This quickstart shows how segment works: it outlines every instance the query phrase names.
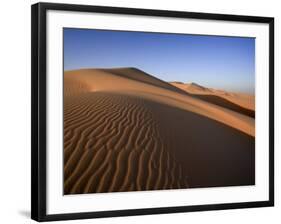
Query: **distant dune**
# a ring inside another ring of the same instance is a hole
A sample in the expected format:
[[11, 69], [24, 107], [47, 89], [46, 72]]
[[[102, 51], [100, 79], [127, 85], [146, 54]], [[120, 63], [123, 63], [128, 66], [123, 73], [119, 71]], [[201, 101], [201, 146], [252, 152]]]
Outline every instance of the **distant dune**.
[[[107, 192], [170, 189], [199, 187], [245, 185], [251, 185], [255, 183], [255, 124], [253, 117], [248, 116], [244, 113], [210, 101], [201, 99], [177, 85], [187, 85], [180, 83], [167, 83], [135, 68], [120, 68], [116, 69], [87, 69], [64, 72], [64, 194]], [[243, 106], [236, 102], [230, 101], [239, 106]]]
[[246, 115], [254, 118], [255, 116], [255, 97], [252, 95], [239, 93], [235, 93], [227, 92], [222, 90], [218, 90], [204, 87], [195, 83], [186, 83], [186, 84], [178, 82], [170, 82], [170, 84], [183, 90], [197, 98], [198, 98], [229, 109]]

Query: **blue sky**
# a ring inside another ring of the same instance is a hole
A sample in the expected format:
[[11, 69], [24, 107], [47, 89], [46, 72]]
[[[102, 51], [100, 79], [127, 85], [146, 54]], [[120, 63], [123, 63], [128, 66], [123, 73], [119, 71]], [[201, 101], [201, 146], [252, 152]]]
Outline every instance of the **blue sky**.
[[155, 33], [99, 30], [64, 28], [64, 70], [70, 70], [86, 68], [136, 67], [152, 75], [165, 81], [195, 82], [203, 86], [239, 92], [254, 93], [255, 85], [255, 38], [212, 36], [177, 34]]

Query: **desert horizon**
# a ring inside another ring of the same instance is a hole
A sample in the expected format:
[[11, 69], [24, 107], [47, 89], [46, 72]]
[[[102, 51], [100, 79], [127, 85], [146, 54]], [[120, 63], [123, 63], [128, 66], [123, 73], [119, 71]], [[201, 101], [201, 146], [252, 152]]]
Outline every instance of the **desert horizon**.
[[255, 96], [251, 94], [240, 93], [202, 86], [192, 80], [187, 84], [177, 80], [167, 82], [157, 78], [157, 74], [151, 74], [134, 67], [120, 67], [118, 68], [100, 68], [69, 70], [64, 72], [64, 194], [98, 193], [174, 189], [205, 187], [217, 187], [251, 185], [255, 184]]

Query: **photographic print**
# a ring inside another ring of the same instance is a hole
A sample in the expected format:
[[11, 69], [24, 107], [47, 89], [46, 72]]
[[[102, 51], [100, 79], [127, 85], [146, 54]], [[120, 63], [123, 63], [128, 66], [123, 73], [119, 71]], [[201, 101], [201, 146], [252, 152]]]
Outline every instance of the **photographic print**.
[[274, 17], [248, 16], [148, 9], [48, 3], [32, 4], [31, 13], [32, 30], [31, 66], [31, 218], [37, 221], [50, 221], [155, 214], [274, 206]]
[[63, 54], [64, 72], [63, 81], [64, 85], [63, 96], [63, 121], [64, 195], [77, 194], [179, 189], [255, 185], [255, 37], [240, 37], [129, 31], [68, 28], [63, 28]]

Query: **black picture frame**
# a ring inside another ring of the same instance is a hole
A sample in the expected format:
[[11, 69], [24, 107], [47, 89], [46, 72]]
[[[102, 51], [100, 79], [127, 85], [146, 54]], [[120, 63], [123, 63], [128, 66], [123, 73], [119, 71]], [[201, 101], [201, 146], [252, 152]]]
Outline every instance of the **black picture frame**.
[[[274, 18], [266, 17], [231, 15], [174, 11], [111, 7], [65, 4], [43, 3], [32, 4], [32, 15], [31, 22], [32, 28], [31, 32], [32, 40], [31, 55], [32, 63], [31, 67], [32, 85], [31, 93], [32, 99], [31, 111], [32, 125], [32, 149], [31, 158], [32, 162], [31, 169], [32, 178], [31, 183], [31, 218], [37, 221], [46, 221], [79, 219], [138, 215], [169, 213], [230, 209], [274, 206]], [[269, 24], [269, 121], [269, 201], [264, 201], [203, 205], [189, 206], [167, 207], [138, 209], [77, 213], [46, 215], [46, 123], [46, 111], [47, 107], [46, 102], [46, 15], [47, 10], [59, 10], [81, 12], [96, 12], [131, 15], [154, 16], [201, 19], [210, 20], [236, 21], [262, 23]]]

